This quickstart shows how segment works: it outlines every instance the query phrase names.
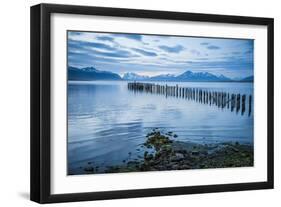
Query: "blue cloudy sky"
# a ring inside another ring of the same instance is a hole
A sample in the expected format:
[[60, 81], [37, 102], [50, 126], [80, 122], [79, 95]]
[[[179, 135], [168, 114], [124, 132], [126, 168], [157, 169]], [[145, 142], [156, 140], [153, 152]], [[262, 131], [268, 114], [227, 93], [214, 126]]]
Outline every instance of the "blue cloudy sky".
[[239, 39], [206, 38], [147, 35], [112, 33], [82, 32], [78, 32], [68, 31], [68, 65], [81, 68], [84, 67], [92, 66], [100, 70], [105, 70], [114, 72], [122, 75], [127, 72], [133, 72], [142, 75], [152, 76], [162, 74], [180, 74], [188, 70], [195, 72], [210, 72], [217, 75], [222, 74], [231, 78], [239, 78], [253, 75], [253, 40]]

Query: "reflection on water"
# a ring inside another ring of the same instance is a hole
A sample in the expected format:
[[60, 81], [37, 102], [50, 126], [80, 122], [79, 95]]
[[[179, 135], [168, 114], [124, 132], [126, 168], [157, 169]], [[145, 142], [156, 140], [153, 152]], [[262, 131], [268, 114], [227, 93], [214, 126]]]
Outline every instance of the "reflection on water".
[[[132, 159], [142, 156], [143, 152], [136, 150], [144, 142], [146, 134], [154, 128], [158, 128], [162, 130], [172, 131], [178, 135], [177, 140], [201, 143], [207, 143], [231, 141], [238, 141], [242, 143], [253, 143], [253, 113], [249, 116], [242, 116], [226, 109], [214, 107], [207, 104], [203, 105], [193, 101], [171, 97], [166, 97], [160, 94], [133, 93], [127, 89], [127, 82], [117, 81], [94, 81], [92, 82], [69, 82], [68, 89], [68, 168], [70, 174], [77, 174], [82, 173], [81, 165], [94, 162], [101, 172], [108, 166], [120, 164], [129, 157]], [[253, 95], [253, 83], [169, 83], [171, 86], [177, 84], [182, 87], [206, 88], [231, 93], [239, 93], [249, 95]]]

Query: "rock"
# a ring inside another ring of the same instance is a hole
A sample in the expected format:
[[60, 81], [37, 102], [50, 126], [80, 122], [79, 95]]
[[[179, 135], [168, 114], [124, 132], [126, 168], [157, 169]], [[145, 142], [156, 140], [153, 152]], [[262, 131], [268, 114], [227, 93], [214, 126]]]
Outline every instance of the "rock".
[[165, 134], [168, 136], [172, 136], [174, 134], [170, 131]]
[[129, 165], [135, 165], [140, 164], [136, 161], [130, 161], [126, 164]]
[[185, 165], [182, 165], [181, 164], [180, 169], [185, 170], [186, 169], [190, 169], [191, 168], [190, 165], [184, 164]]
[[148, 151], [145, 151], [144, 153], [144, 157], [146, 157], [148, 155]]
[[172, 169], [175, 170], [179, 169], [179, 165], [175, 164], [173, 166], [172, 164]]
[[162, 166], [163, 170], [172, 170], [173, 168], [172, 169], [173, 165], [174, 164], [169, 164]]
[[155, 166], [156, 169], [162, 171], [162, 170], [166, 170], [167, 168], [165, 166], [159, 165], [156, 167]]
[[85, 166], [84, 171], [89, 172], [93, 172], [94, 170], [94, 168], [92, 167], [86, 167]]
[[187, 154], [187, 150], [183, 149], [180, 149], [175, 151], [176, 153]]
[[180, 153], [176, 153], [174, 154], [176, 155], [172, 156], [171, 161], [174, 162], [178, 162], [183, 160], [184, 159], [184, 155]]
[[231, 150], [235, 152], [239, 152], [239, 150], [237, 148], [233, 147], [231, 147]]
[[200, 168], [204, 168], [205, 166], [205, 164], [200, 164], [200, 166], [199, 164]]
[[190, 153], [193, 155], [199, 155], [200, 154], [199, 151], [198, 151], [195, 150]]
[[158, 159], [154, 160], [153, 161], [153, 165], [157, 165], [161, 163], [161, 160], [156, 160]]
[[153, 155], [152, 154], [148, 154], [148, 155], [144, 157], [146, 161], [152, 160], [153, 159]]
[[208, 154], [208, 152], [206, 151], [202, 151], [201, 154], [205, 156], [209, 155]]

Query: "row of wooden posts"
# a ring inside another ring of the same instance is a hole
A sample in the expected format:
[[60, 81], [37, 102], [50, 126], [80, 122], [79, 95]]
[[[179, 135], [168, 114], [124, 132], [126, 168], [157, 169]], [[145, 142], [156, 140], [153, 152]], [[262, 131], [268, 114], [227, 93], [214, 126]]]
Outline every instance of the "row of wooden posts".
[[252, 95], [248, 95], [248, 98], [244, 93], [243, 95], [239, 94], [232, 94], [225, 92], [221, 92], [210, 90], [198, 88], [180, 87], [178, 85], [174, 86], [162, 85], [150, 83], [130, 82], [128, 85], [128, 89], [137, 92], [144, 92], [156, 94], [161, 94], [167, 97], [171, 96], [179, 98], [184, 98], [188, 100], [192, 100], [204, 104], [213, 105], [223, 109], [226, 108], [237, 113], [238, 114], [241, 108], [241, 113], [243, 116], [246, 110], [246, 107], [248, 107], [248, 116], [250, 116], [252, 111]]

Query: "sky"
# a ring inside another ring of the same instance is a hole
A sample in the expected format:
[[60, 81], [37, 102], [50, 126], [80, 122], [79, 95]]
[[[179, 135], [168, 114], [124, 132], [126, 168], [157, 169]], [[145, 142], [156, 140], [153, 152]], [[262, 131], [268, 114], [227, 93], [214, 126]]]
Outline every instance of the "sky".
[[130, 72], [142, 75], [153, 76], [163, 74], [171, 74], [178, 75], [188, 70], [194, 72], [209, 72], [218, 75], [224, 75], [231, 78], [242, 78], [253, 75], [253, 60], [254, 40], [246, 39], [207, 38], [199, 37], [176, 36], [158, 35], [148, 35], [116, 33], [84, 32], [68, 31], [68, 66], [79, 67], [77, 68], [88, 67], [94, 67], [99, 70], [104, 70], [114, 72], [122, 76], [125, 73]]

